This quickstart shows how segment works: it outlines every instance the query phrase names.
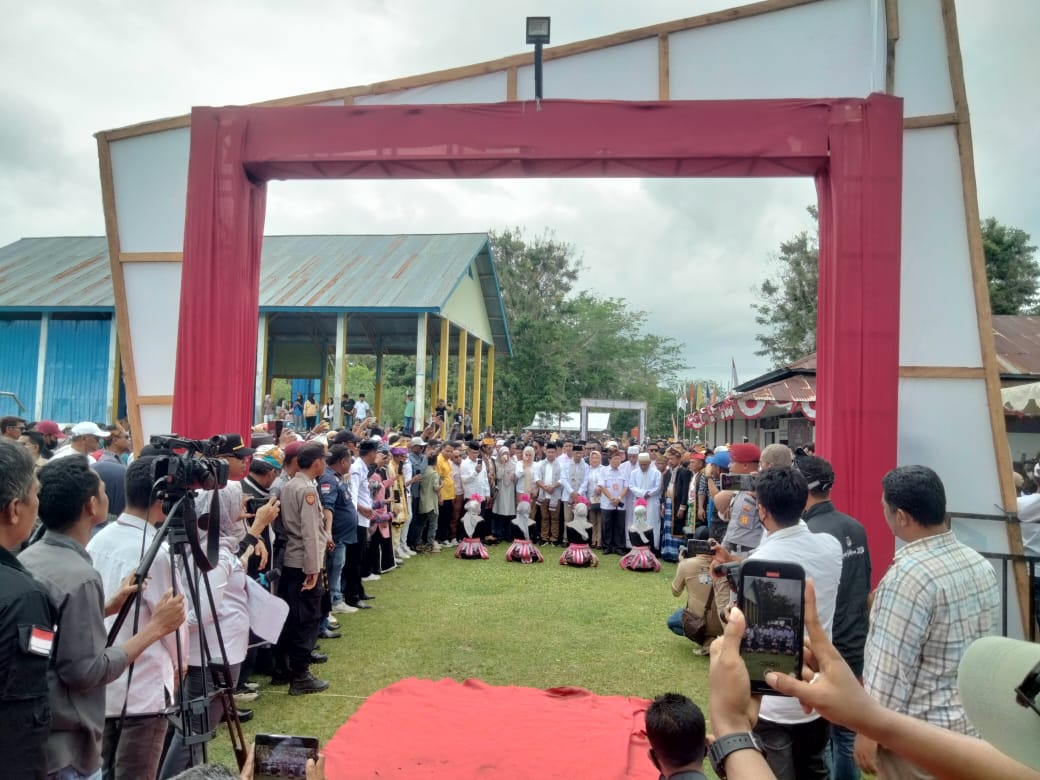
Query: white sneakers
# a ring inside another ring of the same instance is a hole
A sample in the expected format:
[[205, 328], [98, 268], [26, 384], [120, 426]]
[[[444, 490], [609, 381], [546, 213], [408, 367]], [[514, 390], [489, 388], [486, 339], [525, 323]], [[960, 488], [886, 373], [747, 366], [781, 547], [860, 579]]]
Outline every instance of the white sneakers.
[[352, 606], [343, 601], [338, 601], [331, 605], [331, 612], [336, 613], [353, 613], [358, 611], [358, 608]]
[[361, 579], [364, 582], [368, 582], [377, 581], [381, 579], [381, 575], [373, 573]]

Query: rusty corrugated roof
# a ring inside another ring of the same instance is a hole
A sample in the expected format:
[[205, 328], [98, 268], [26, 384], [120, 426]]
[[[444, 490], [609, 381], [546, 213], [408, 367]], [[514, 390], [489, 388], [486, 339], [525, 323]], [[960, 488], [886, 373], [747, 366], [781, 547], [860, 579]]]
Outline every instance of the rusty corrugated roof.
[[738, 394], [734, 397], [741, 399], [749, 399], [781, 403], [796, 402], [812, 402], [816, 400], [816, 375], [796, 375], [764, 386], [748, 392]]
[[992, 317], [996, 352], [1001, 374], [1028, 375], [1040, 376], [1040, 317], [1017, 315], [998, 315]]
[[115, 308], [109, 268], [107, 242], [104, 237], [49, 237], [45, 238], [24, 238], [0, 249], [0, 308], [49, 309], [69, 308], [82, 310], [94, 308]]
[[[270, 310], [374, 310], [384, 313], [426, 311], [440, 313], [467, 272], [478, 280], [498, 354], [512, 354], [504, 310], [486, 233], [450, 234], [265, 236], [261, 262], [260, 308]], [[114, 308], [106, 237], [46, 237], [24, 238], [0, 249], [0, 309], [40, 310]]]

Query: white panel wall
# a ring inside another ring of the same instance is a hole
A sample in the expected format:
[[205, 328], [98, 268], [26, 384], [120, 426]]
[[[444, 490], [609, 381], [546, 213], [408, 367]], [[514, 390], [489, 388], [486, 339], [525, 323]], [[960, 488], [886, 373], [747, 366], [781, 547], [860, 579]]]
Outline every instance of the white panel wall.
[[[659, 96], [658, 75], [658, 43], [656, 37], [606, 49], [548, 61], [543, 64], [543, 98], [610, 100], [657, 100]], [[525, 66], [518, 69], [518, 100], [534, 100], [534, 66]]]
[[[898, 464], [923, 464], [934, 468], [945, 484], [949, 511], [992, 515], [1000, 512], [996, 507], [1001, 504], [984, 381], [980, 379], [931, 379], [901, 378], [899, 388], [899, 415]], [[1006, 548], [1006, 537], [999, 548], [988, 548], [997, 551]], [[997, 537], [1005, 532], [1001, 525]]]
[[941, 12], [940, 0], [899, 0], [899, 40], [896, 47], [895, 93], [904, 98], [904, 113], [907, 117], [954, 112], [954, 105], [950, 81], [946, 45]]
[[387, 94], [355, 97], [354, 104], [440, 104], [505, 102], [507, 77], [505, 71], [481, 76], [394, 92]]
[[884, 91], [884, 58], [878, 55], [884, 44], [884, 26], [879, 24], [879, 5], [873, 0], [828, 0], [824, 2], [672, 34], [669, 39], [671, 99], [753, 99], [811, 97], [864, 97], [874, 91]]
[[904, 131], [903, 229], [902, 238], [900, 358], [902, 365], [964, 366], [977, 367], [982, 365], [972, 282], [956, 131], [952, 126]]
[[111, 152], [121, 251], [128, 252], [182, 251], [183, 242], [190, 132], [188, 127], [111, 142]]
[[181, 263], [130, 263], [123, 266], [134, 360], [139, 395], [168, 395], [173, 393], [176, 349], [179, 314], [181, 271]]
[[140, 440], [144, 443], [148, 443], [152, 435], [168, 434], [172, 432], [172, 405], [158, 405], [156, 406], [141, 406], [141, 413], [142, 426], [144, 430], [144, 437]]

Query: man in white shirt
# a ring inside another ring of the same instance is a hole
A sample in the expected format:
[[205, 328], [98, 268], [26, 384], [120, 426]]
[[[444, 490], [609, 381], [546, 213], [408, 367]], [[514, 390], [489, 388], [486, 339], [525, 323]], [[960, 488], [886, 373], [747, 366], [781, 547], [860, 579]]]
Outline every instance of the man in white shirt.
[[[173, 701], [177, 671], [177, 633], [170, 633], [144, 650], [135, 662], [128, 692], [128, 671], [106, 687], [105, 723], [102, 747], [102, 762], [107, 776], [119, 778], [152, 778], [156, 775], [168, 724], [163, 713], [168, 703]], [[144, 456], [127, 466], [125, 481], [126, 505], [122, 513], [93, 537], [86, 547], [101, 578], [107, 600], [118, 592], [127, 576], [137, 568], [144, 552], [149, 549], [164, 518], [159, 499], [149, 503], [152, 488], [151, 468], [155, 456]], [[148, 586], [141, 591], [139, 623], [143, 625], [149, 620], [162, 596], [173, 585], [168, 547], [163, 543], [149, 570]], [[122, 644], [134, 634], [135, 613], [132, 609], [116, 638], [116, 644]], [[182, 632], [182, 659], [187, 660], [186, 632]], [[107, 631], [115, 620], [114, 616], [105, 620]]]
[[52, 459], [78, 454], [89, 456], [100, 448], [100, 441], [111, 434], [90, 421], [85, 421], [75, 424], [70, 431], [67, 444], [54, 453]]
[[651, 457], [649, 453], [640, 453], [637, 457], [637, 466], [629, 471], [628, 487], [632, 503], [641, 498], [646, 499], [647, 503], [647, 520], [651, 527], [653, 538], [653, 546], [655, 550], [660, 551], [661, 531], [661, 521], [659, 504], [662, 485], [662, 476], [659, 470], [651, 466]]
[[371, 408], [366, 399], [365, 394], [360, 394], [354, 408], [355, 417], [357, 421], [363, 421], [368, 418]]
[[555, 546], [560, 546], [562, 542], [558, 520], [562, 490], [562, 472], [561, 463], [557, 458], [558, 450], [556, 442], [548, 442], [545, 451], [545, 459], [538, 464], [538, 501], [540, 513], [540, 536], [543, 542], [550, 542]]
[[[562, 479], [561, 500], [563, 507], [563, 514], [561, 526], [565, 527], [573, 518], [573, 497], [578, 494], [579, 490], [585, 479], [588, 469], [588, 465], [584, 460], [584, 442], [572, 443], [568, 441], [564, 443], [564, 456], [561, 460], [562, 470]], [[565, 541], [566, 536], [561, 527], [560, 539]]]
[[628, 492], [626, 475], [620, 470], [622, 458], [620, 451], [615, 449], [611, 454], [609, 466], [602, 466], [598, 475], [598, 488], [601, 511], [602, 525], [601, 531], [603, 554], [623, 554], [626, 547], [627, 535], [627, 528], [625, 524], [625, 507]]
[[[825, 631], [830, 639], [843, 560], [842, 545], [829, 534], [815, 534], [799, 519], [808, 498], [807, 482], [800, 472], [790, 468], [772, 468], [760, 473], [756, 483], [756, 495], [759, 517], [767, 533], [762, 542], [747, 559], [795, 563], [802, 565], [806, 575], [814, 580], [819, 617]], [[825, 751], [829, 734], [828, 723], [814, 711], [806, 715], [797, 699], [766, 695], [762, 700], [758, 722], [754, 730], [766, 749], [768, 763], [778, 780], [827, 780], [829, 774], [825, 760]], [[720, 545], [716, 549], [715, 563], [731, 562], [734, 556]]]
[[[368, 542], [369, 530], [374, 513], [369, 485], [369, 467], [374, 463], [378, 453], [378, 443], [370, 439], [365, 439], [358, 445], [358, 456], [353, 461], [349, 473], [351, 495], [357, 512], [358, 528], [356, 545], [348, 545], [345, 567], [344, 599], [348, 604], [362, 599], [363, 581], [375, 581], [381, 579], [381, 574], [364, 569], [369, 556], [365, 552]], [[353, 576], [355, 566], [357, 570], [357, 577]]]

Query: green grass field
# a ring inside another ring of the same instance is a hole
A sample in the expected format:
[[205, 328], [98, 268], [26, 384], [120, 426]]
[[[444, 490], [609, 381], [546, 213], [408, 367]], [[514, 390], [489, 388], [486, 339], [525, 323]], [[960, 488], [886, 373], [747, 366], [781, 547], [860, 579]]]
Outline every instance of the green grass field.
[[[249, 740], [258, 732], [317, 736], [323, 744], [372, 693], [404, 677], [479, 679], [491, 684], [539, 687], [578, 686], [602, 695], [631, 695], [649, 698], [669, 690], [685, 693], [707, 710], [707, 658], [692, 655], [693, 643], [668, 631], [664, 620], [684, 602], [671, 596], [669, 585], [676, 566], [664, 563], [661, 573], [634, 573], [619, 569], [617, 555], [604, 558], [597, 569], [577, 569], [558, 565], [561, 548], [543, 547], [546, 562], [529, 566], [504, 562], [505, 544], [490, 547], [490, 561], [456, 560], [449, 551], [415, 557], [377, 582], [367, 583], [368, 592], [376, 596], [371, 610], [339, 616], [343, 638], [319, 642], [330, 661], [311, 670], [332, 683], [327, 693], [289, 697], [287, 687], [270, 687], [266, 677], [254, 677], [262, 686], [260, 699], [246, 706], [255, 710], [255, 719], [243, 727]], [[222, 733], [212, 745], [211, 758], [233, 766], [228, 739]]]

